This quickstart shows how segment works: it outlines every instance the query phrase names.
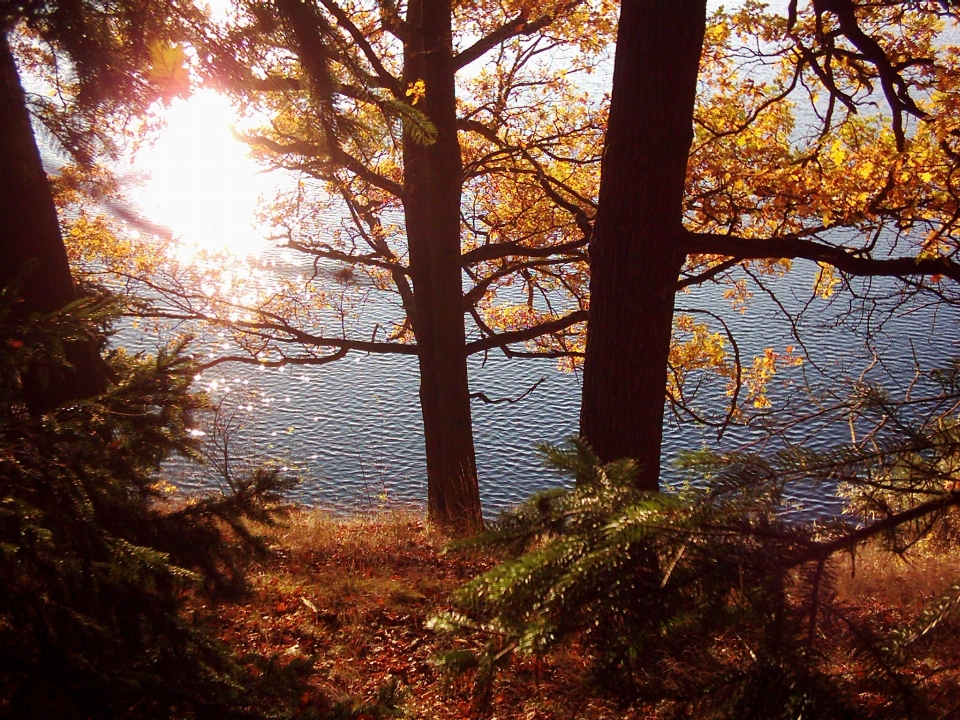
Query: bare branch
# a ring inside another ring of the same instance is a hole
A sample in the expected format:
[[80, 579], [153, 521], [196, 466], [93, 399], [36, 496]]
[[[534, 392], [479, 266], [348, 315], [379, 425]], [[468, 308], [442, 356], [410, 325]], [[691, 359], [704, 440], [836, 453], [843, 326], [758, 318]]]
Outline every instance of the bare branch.
[[[299, 344], [307, 347], [330, 348], [374, 354], [391, 354], [418, 355], [417, 344], [394, 343], [356, 340], [341, 337], [330, 337], [311, 334], [282, 321], [271, 322], [235, 320], [226, 320], [199, 312], [169, 312], [160, 310], [139, 314], [144, 317], [182, 321], [203, 321], [214, 327], [220, 327], [253, 334], [274, 343]], [[261, 360], [252, 357], [242, 360], [252, 364], [262, 364]], [[304, 364], [317, 362], [306, 357]], [[286, 358], [288, 363], [292, 363], [294, 358]]]
[[677, 283], [677, 289], [678, 291], [691, 286], [701, 284], [738, 265], [744, 260], [738, 257], [734, 257], [721, 262], [700, 274], [684, 278]]
[[478, 399], [487, 404], [493, 404], [508, 403], [512, 404], [522, 400], [531, 394], [545, 381], [546, 377], [541, 377], [535, 384], [522, 394], [515, 398], [506, 398], [490, 399], [484, 392], [475, 392], [470, 394], [470, 399]]
[[405, 266], [398, 263], [389, 262], [381, 259], [373, 254], [359, 255], [333, 249], [326, 245], [312, 246], [289, 239], [283, 246], [320, 258], [335, 260], [340, 262], [381, 268], [393, 272], [397, 272], [409, 275], [409, 269]]
[[219, 357], [209, 362], [200, 364], [198, 368], [202, 371], [226, 362], [236, 362], [246, 364], [254, 364], [268, 368], [279, 368], [288, 365], [320, 365], [339, 360], [345, 357], [349, 351], [348, 348], [342, 348], [331, 354], [315, 357], [297, 357], [293, 358], [285, 357], [276, 361], [268, 361], [248, 356], [227, 356]]
[[501, 349], [505, 356], [510, 359], [550, 359], [573, 358], [585, 358], [585, 353], [578, 351], [565, 350], [533, 352], [519, 351], [512, 350], [508, 347], [502, 347]]
[[854, 547], [870, 538], [890, 531], [903, 525], [932, 514], [953, 507], [960, 506], [960, 492], [947, 492], [942, 496], [931, 500], [899, 513], [894, 514], [848, 533], [834, 540], [815, 544], [792, 560], [791, 565], [797, 565], [811, 561], [829, 557], [834, 554]]
[[518, 257], [543, 258], [562, 253], [572, 253], [585, 247], [588, 241], [584, 238], [578, 240], [551, 246], [539, 247], [528, 247], [516, 242], [493, 243], [481, 246], [462, 254], [461, 263], [463, 267], [475, 265], [481, 262], [513, 256]]

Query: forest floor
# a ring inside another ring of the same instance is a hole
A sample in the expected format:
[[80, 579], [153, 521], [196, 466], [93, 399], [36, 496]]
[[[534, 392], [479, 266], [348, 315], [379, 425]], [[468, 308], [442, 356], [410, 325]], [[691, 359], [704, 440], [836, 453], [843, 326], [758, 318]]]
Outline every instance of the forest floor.
[[[303, 706], [322, 705], [334, 700], [373, 701], [384, 688], [395, 686], [400, 717], [460, 720], [478, 716], [469, 676], [454, 680], [444, 677], [434, 662], [438, 653], [466, 646], [465, 640], [435, 635], [425, 624], [438, 610], [449, 609], [451, 592], [498, 562], [488, 554], [446, 551], [447, 538], [424, 523], [420, 514], [404, 511], [340, 518], [315, 510], [296, 510], [266, 532], [271, 554], [252, 563], [248, 571], [250, 591], [237, 602], [224, 602], [205, 610], [219, 636], [238, 651], [294, 658], [314, 658], [313, 691], [302, 696]], [[497, 678], [486, 717], [494, 720], [633, 719], [657, 717], [648, 710], [619, 708], [614, 700], [597, 696], [586, 682], [587, 654], [575, 645], [541, 659], [519, 657]], [[936, 555], [893, 569], [866, 553], [858, 559], [855, 573], [845, 572], [837, 588], [891, 629], [914, 611], [911, 605], [940, 593], [960, 577], [959, 553]], [[944, 686], [944, 703], [956, 703], [960, 661], [960, 631], [936, 648], [938, 676], [931, 681]], [[373, 720], [373, 715], [359, 716], [359, 720]]]

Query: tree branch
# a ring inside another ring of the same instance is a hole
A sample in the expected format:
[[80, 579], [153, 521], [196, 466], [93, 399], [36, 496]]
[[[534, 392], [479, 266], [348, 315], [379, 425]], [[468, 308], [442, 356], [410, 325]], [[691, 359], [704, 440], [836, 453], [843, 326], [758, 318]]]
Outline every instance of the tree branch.
[[571, 253], [584, 247], [588, 241], [586, 238], [546, 247], [529, 247], [513, 241], [483, 245], [461, 255], [461, 266], [466, 267], [490, 260], [500, 259], [510, 256], [536, 258], [542, 258], [561, 253]]
[[864, 59], [873, 64], [879, 76], [883, 92], [891, 109], [893, 129], [898, 151], [903, 151], [905, 144], [905, 132], [903, 126], [903, 114], [907, 113], [918, 118], [926, 118], [926, 113], [919, 108], [910, 96], [907, 83], [894, 66], [877, 40], [866, 33], [860, 26], [855, 13], [856, 5], [850, 0], [814, 0], [814, 10], [819, 14], [829, 11], [837, 18], [841, 32], [863, 55]]
[[520, 15], [502, 25], [485, 36], [469, 47], [454, 56], [453, 61], [454, 67], [458, 70], [475, 61], [491, 50], [510, 38], [523, 34], [531, 34], [553, 22], [553, 17], [549, 15], [543, 15], [533, 22], [527, 22], [527, 11], [521, 11]]
[[403, 188], [397, 183], [383, 176], [366, 166], [359, 160], [337, 146], [331, 147], [328, 153], [310, 143], [302, 142], [293, 142], [284, 144], [267, 137], [259, 135], [248, 135], [233, 131], [236, 138], [249, 145], [262, 147], [278, 155], [298, 155], [302, 157], [314, 159], [323, 159], [329, 157], [328, 161], [355, 174], [358, 178], [399, 198], [403, 198]]
[[266, 361], [250, 356], [224, 356], [199, 365], [200, 370], [203, 371], [226, 362], [236, 362], [246, 364], [254, 364], [268, 368], [278, 368], [288, 365], [320, 365], [336, 361], [345, 357], [350, 349], [342, 348], [331, 354], [318, 357], [300, 357], [292, 358], [284, 357], [280, 360], [274, 361]]
[[384, 87], [390, 90], [395, 98], [402, 101], [406, 100], [399, 80], [385, 69], [381, 61], [366, 37], [341, 8], [331, 0], [320, 0], [321, 4], [335, 17], [339, 26], [348, 32], [371, 66]]
[[887, 532], [905, 524], [943, 510], [960, 505], [960, 492], [954, 491], [916, 506], [908, 510], [894, 514], [845, 534], [835, 540], [813, 544], [809, 549], [792, 559], [790, 564], [794, 566], [813, 560], [825, 559], [838, 552], [850, 549], [870, 538], [882, 533]]
[[740, 264], [744, 258], [734, 257], [721, 262], [714, 266], [697, 275], [690, 276], [678, 281], [677, 286], [678, 291], [693, 285], [699, 285]]
[[377, 267], [394, 272], [398, 272], [409, 275], [409, 269], [401, 264], [383, 260], [373, 254], [361, 255], [356, 255], [348, 252], [332, 249], [326, 246], [312, 246], [292, 240], [286, 240], [284, 246], [315, 257], [334, 260], [349, 264], [359, 264], [373, 267]]
[[530, 35], [554, 22], [556, 16], [565, 13], [582, 4], [582, 0], [575, 0], [559, 8], [555, 14], [545, 14], [532, 21], [527, 21], [528, 14], [527, 10], [522, 10], [518, 16], [502, 25], [485, 36], [469, 47], [454, 56], [453, 61], [455, 69], [460, 69], [473, 62], [498, 45], [513, 37], [520, 35]]
[[546, 260], [535, 260], [517, 264], [509, 264], [501, 268], [482, 279], [477, 281], [474, 287], [464, 294], [464, 301], [468, 306], [477, 304], [486, 294], [492, 284], [501, 279], [525, 270], [536, 269], [556, 265], [562, 265], [568, 263], [569, 259], [560, 257]]
[[561, 318], [543, 323], [534, 327], [492, 335], [466, 344], [466, 350], [468, 355], [499, 347], [504, 347], [512, 343], [525, 342], [546, 335], [562, 331], [578, 323], [587, 321], [588, 311], [577, 310]]
[[[274, 343], [296, 343], [307, 347], [330, 348], [346, 351], [364, 352], [370, 354], [391, 354], [418, 355], [418, 348], [416, 344], [395, 343], [357, 340], [339, 337], [327, 337], [314, 335], [282, 322], [264, 322], [222, 319], [199, 312], [167, 312], [162, 310], [139, 314], [144, 317], [182, 321], [204, 321], [215, 327], [221, 327], [251, 334]], [[252, 357], [242, 361], [254, 364], [261, 364], [260, 360]], [[293, 363], [294, 358], [286, 358], [288, 363]]]
[[850, 275], [872, 277], [880, 276], [905, 277], [922, 275], [931, 276], [942, 275], [960, 283], [960, 264], [946, 258], [918, 258], [908, 257], [881, 259], [858, 256], [843, 248], [823, 244], [790, 236], [784, 238], [750, 239], [735, 236], [703, 233], [687, 233], [684, 250], [688, 254], [715, 254], [744, 259], [766, 259], [789, 258], [805, 259], [830, 265]]
[[496, 404], [507, 403], [512, 404], [521, 401], [535, 391], [547, 378], [541, 377], [535, 384], [522, 394], [515, 398], [504, 398], [492, 399], [482, 392], [474, 392], [470, 394], [470, 399], [478, 399], [487, 404]]

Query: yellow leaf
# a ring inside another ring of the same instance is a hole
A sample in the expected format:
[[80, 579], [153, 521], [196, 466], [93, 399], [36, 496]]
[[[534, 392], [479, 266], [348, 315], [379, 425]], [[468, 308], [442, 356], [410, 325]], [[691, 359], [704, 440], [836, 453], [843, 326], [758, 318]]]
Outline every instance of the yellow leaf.
[[424, 97], [426, 93], [425, 81], [423, 79], [419, 79], [409, 85], [405, 93], [407, 97], [412, 97], [412, 104], [416, 105], [418, 101]]
[[186, 64], [186, 55], [181, 45], [174, 45], [162, 40], [157, 40], [152, 43], [150, 50], [151, 60], [147, 75], [148, 80], [159, 89], [162, 97], [168, 100], [178, 96], [183, 97], [189, 95], [190, 85], [190, 79]]
[[835, 165], [839, 165], [843, 164], [847, 154], [839, 139], [833, 143], [829, 152], [829, 157]]

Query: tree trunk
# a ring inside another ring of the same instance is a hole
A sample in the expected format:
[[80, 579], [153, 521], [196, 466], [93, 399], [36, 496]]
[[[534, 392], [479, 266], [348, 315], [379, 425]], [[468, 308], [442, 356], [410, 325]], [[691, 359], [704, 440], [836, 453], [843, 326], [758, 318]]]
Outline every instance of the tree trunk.
[[[16, 283], [20, 300], [14, 310], [13, 320], [25, 320], [33, 313], [54, 313], [78, 298], [72, 279], [54, 202], [31, 126], [25, 95], [5, 31], [0, 28], [0, 289]], [[41, 371], [26, 373], [22, 379], [26, 404], [34, 414], [41, 414], [65, 402], [92, 396], [103, 390], [106, 384], [104, 368], [98, 352], [92, 343], [70, 343], [65, 346], [66, 359], [73, 365], [71, 370], [45, 377]]]
[[438, 131], [435, 143], [427, 145], [418, 142], [407, 128], [404, 137], [404, 207], [415, 302], [412, 322], [419, 350], [420, 396], [424, 426], [428, 479], [428, 511], [430, 519], [464, 533], [479, 528], [482, 522], [474, 451], [465, 344], [464, 309], [461, 273], [460, 212], [462, 181], [462, 166], [456, 121], [455, 70], [452, 60], [451, 4], [449, 0], [410, 0], [407, 19], [410, 36], [405, 44], [404, 83], [407, 88], [422, 80], [426, 93], [416, 104]]
[[623, 0], [620, 18], [609, 123], [606, 137], [597, 217], [591, 245], [590, 315], [584, 372], [581, 432], [604, 462], [630, 457], [639, 463], [638, 486], [645, 490], [659, 490], [660, 453], [668, 361], [677, 277], [684, 261], [682, 207], [687, 162], [692, 136], [692, 119], [706, 15], [705, 0]]

